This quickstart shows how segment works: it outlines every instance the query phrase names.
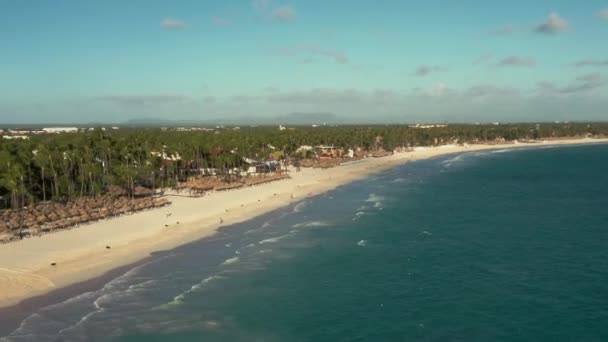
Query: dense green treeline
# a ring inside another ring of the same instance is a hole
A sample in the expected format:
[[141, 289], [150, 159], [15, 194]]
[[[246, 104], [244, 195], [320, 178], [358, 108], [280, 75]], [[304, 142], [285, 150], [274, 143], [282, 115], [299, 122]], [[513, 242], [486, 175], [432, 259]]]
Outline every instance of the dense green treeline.
[[28, 140], [0, 139], [0, 208], [6, 206], [19, 207], [34, 202], [52, 200], [69, 201], [80, 196], [97, 196], [107, 192], [110, 186], [120, 186], [130, 194], [137, 185], [153, 188], [172, 186], [205, 169], [218, 170], [243, 167], [243, 157], [255, 159], [265, 159], [279, 152], [288, 157], [293, 156], [300, 145], [333, 145], [340, 148], [361, 148], [365, 150], [384, 149], [389, 151], [399, 147], [427, 146], [451, 143], [469, 143], [502, 140], [521, 140], [547, 138], [594, 136], [608, 136], [608, 123], [560, 123], [562, 124], [458, 125], [426, 129], [403, 126], [375, 126], [297, 127], [293, 129], [280, 130], [275, 127], [222, 128], [211, 131], [183, 131], [146, 128], [109, 131], [98, 130], [78, 133], [34, 135]]

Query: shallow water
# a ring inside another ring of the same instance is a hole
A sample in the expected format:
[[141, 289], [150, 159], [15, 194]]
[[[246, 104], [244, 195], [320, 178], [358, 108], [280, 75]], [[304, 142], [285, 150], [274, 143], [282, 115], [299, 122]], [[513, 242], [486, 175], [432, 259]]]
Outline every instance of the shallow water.
[[202, 341], [489, 341], [567, 340], [600, 341], [608, 339], [608, 151], [608, 145], [506, 150], [467, 153], [407, 164], [221, 231], [213, 237], [169, 251], [107, 283], [103, 288], [39, 310], [22, 322], [21, 327], [5, 339], [9, 341]]

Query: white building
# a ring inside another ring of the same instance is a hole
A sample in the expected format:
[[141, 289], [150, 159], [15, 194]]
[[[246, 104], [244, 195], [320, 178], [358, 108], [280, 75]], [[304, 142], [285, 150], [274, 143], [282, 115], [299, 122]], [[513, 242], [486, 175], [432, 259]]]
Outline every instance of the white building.
[[74, 127], [50, 127], [48, 128], [43, 128], [43, 131], [50, 134], [61, 133], [69, 133], [78, 132], [78, 128]]
[[29, 136], [23, 135], [4, 135], [3, 138], [8, 140], [17, 139], [21, 139], [25, 140], [29, 139]]
[[313, 150], [313, 146], [307, 145], [302, 145], [295, 151], [298, 152], [307, 151], [311, 151]]
[[164, 160], [167, 161], [177, 161], [181, 160], [181, 156], [177, 152], [174, 154], [169, 155], [163, 151], [164, 152], [161, 152], [151, 151], [150, 154], [155, 157], [159, 157]]

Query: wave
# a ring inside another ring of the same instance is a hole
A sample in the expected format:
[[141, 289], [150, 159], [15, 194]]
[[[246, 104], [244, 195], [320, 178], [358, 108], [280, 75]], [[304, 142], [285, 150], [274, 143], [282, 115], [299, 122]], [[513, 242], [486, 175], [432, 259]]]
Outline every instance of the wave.
[[392, 181], [390, 182], [393, 183], [401, 183], [405, 182], [405, 179], [403, 178], [397, 178]]
[[491, 151], [491, 153], [495, 154], [511, 152], [514, 150], [511, 149], [501, 149], [497, 150]]
[[368, 199], [366, 199], [366, 202], [371, 203], [375, 203], [372, 205], [376, 208], [380, 208], [382, 205], [385, 199], [385, 198], [372, 193], [372, 194], [369, 195]]
[[204, 287], [212, 281], [221, 279], [225, 278], [219, 275], [213, 275], [204, 279], [187, 290], [174, 297], [172, 301], [162, 306], [163, 307], [178, 305], [183, 303], [183, 301], [187, 295], [196, 291]]
[[358, 246], [365, 247], [367, 245], [367, 241], [365, 240], [360, 240], [357, 244]]
[[126, 286], [129, 280], [134, 278], [144, 267], [154, 264], [175, 256], [175, 254], [168, 254], [141, 264], [129, 270], [123, 274], [113, 279], [107, 283], [100, 289], [96, 291], [89, 291], [67, 299], [61, 302], [49, 305], [42, 308], [27, 317], [21, 322], [20, 326], [8, 335], [8, 337], [24, 336], [30, 326], [36, 329], [42, 325], [36, 322], [37, 319], [50, 320], [47, 314], [56, 310], [60, 310], [66, 307], [77, 305], [80, 303], [89, 303], [93, 306], [93, 310], [80, 317], [76, 318], [71, 324], [69, 318], [55, 323], [68, 325], [58, 330], [57, 334], [63, 333], [79, 326], [88, 320], [92, 316], [104, 311], [104, 306], [113, 301], [113, 299], [122, 294], [130, 294], [139, 290], [152, 283], [151, 279], [138, 284]]
[[152, 287], [149, 285], [153, 284], [157, 284], [159, 280], [155, 279], [150, 279], [152, 280], [148, 280], [141, 283], [134, 284], [129, 286], [126, 291], [131, 291], [140, 289], [144, 289]]
[[301, 228], [318, 227], [329, 226], [329, 223], [322, 221], [307, 221], [309, 222], [305, 222], [292, 225], [292, 228]]
[[231, 257], [233, 258], [229, 258], [225, 260], [222, 264], [223, 265], [229, 265], [235, 263], [239, 261], [239, 257]]
[[485, 156], [489, 154], [488, 152], [477, 152], [472, 155], [476, 156]]
[[277, 237], [265, 239], [258, 242], [258, 244], [276, 243], [277, 242], [293, 234], [291, 233], [287, 233], [289, 234], [282, 235]]
[[57, 335], [61, 335], [65, 332], [72, 330], [76, 328], [88, 320], [92, 316], [102, 312], [105, 310], [103, 306], [101, 304], [102, 299], [106, 298], [110, 298], [110, 294], [104, 294], [96, 299], [93, 303], [95, 310], [92, 311], [81, 317], [79, 321], [72, 325], [62, 329], [58, 331]]
[[298, 213], [302, 211], [307, 205], [308, 203], [305, 201], [303, 201], [298, 203], [294, 206], [293, 211], [294, 213]]
[[447, 168], [451, 166], [454, 163], [460, 162], [463, 160], [463, 156], [459, 154], [459, 155], [456, 156], [452, 158], [445, 160], [441, 162], [442, 165]]

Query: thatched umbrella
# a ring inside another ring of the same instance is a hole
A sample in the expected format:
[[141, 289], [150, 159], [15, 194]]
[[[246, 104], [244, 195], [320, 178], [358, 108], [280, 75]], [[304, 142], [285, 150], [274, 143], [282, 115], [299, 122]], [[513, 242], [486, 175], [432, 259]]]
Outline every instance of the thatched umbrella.
[[29, 218], [25, 220], [24, 220], [23, 224], [25, 227], [29, 227], [34, 225], [36, 222], [37, 221], [33, 218]]
[[20, 225], [17, 219], [16, 218], [12, 218], [8, 223], [9, 229], [14, 230], [19, 229], [20, 227]]
[[61, 208], [63, 209], [59, 211], [58, 214], [62, 219], [66, 219], [70, 216], [66, 209], [65, 208]]
[[136, 197], [142, 197], [155, 195], [154, 194], [152, 190], [141, 186], [136, 186], [133, 191], [133, 195]]

